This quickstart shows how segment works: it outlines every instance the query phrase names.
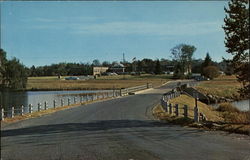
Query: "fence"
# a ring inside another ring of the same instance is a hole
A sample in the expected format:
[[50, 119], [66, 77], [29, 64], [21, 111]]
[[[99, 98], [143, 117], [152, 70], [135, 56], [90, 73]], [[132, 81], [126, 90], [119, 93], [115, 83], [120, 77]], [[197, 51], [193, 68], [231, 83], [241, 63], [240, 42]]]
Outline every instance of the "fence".
[[21, 115], [21, 116], [25, 114], [25, 113], [29, 113], [38, 112], [43, 110], [47, 110], [50, 108], [55, 108], [53, 109], [60, 107], [81, 104], [86, 102], [90, 102], [109, 98], [113, 98], [126, 95], [131, 92], [133, 92], [145, 89], [152, 87], [152, 85], [151, 84], [147, 84], [145, 85], [118, 90], [114, 90], [110, 92], [103, 92], [91, 94], [88, 94], [84, 96], [80, 96], [71, 98], [67, 98], [66, 100], [62, 98], [58, 100], [53, 100], [52, 105], [49, 106], [47, 101], [45, 101], [42, 103], [37, 103], [36, 105], [30, 104], [29, 104], [26, 109], [24, 105], [21, 105], [21, 106], [14, 108], [16, 107], [11, 107], [11, 109], [6, 111], [5, 112], [4, 108], [1, 108], [1, 120], [3, 120], [7, 117], [9, 117], [13, 118], [14, 116]]
[[[179, 104], [173, 104], [168, 101], [171, 99], [180, 96], [180, 92], [178, 91], [172, 91], [163, 95], [161, 99], [161, 105], [165, 111], [166, 112], [171, 115], [180, 116], [182, 116], [186, 118], [193, 118], [195, 122], [204, 121], [206, 121], [206, 117], [203, 113], [199, 112], [198, 106], [192, 107], [191, 107], [187, 105], [180, 106]], [[193, 112], [193, 114], [191, 113], [188, 112]]]
[[120, 95], [123, 96], [128, 94], [133, 93], [137, 91], [144, 90], [145, 89], [152, 88], [152, 84], [148, 83], [145, 85], [144, 85], [133, 87], [122, 89], [120, 91]]

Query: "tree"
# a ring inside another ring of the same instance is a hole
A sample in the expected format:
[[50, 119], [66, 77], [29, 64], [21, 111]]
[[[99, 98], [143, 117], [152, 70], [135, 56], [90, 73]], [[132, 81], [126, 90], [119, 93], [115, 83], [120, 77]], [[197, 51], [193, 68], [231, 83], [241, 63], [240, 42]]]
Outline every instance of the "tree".
[[231, 60], [234, 71], [236, 74], [239, 81], [243, 84], [243, 88], [240, 91], [241, 95], [250, 98], [250, 76], [249, 67], [250, 69], [249, 62], [249, 0], [232, 0], [228, 3], [229, 7], [228, 8], [224, 8], [226, 15], [224, 19], [225, 24], [223, 27], [226, 36], [225, 39], [225, 45], [227, 48], [227, 52], [233, 55], [233, 59]]
[[102, 66], [106, 67], [110, 67], [111, 66], [110, 62], [106, 61], [105, 60], [102, 64]]
[[98, 59], [94, 59], [96, 60], [93, 60], [92, 65], [95, 66], [101, 66], [101, 64], [99, 60]]
[[157, 59], [155, 67], [155, 69], [154, 73], [157, 74], [161, 74], [162, 70], [161, 69], [160, 61]]
[[202, 64], [204, 61], [205, 60], [199, 59], [194, 59], [192, 62], [192, 73], [202, 73]]
[[202, 65], [204, 68], [208, 66], [212, 65], [212, 60], [209, 54], [210, 53], [207, 53], [203, 63], [202, 64]]
[[191, 69], [192, 59], [193, 54], [196, 50], [196, 47], [191, 45], [184, 44], [180, 44], [171, 49], [171, 54], [173, 55], [173, 59], [176, 61], [175, 68], [176, 68], [175, 71], [176, 73], [178, 68], [178, 75], [184, 75], [186, 72], [187, 74], [191, 73]]
[[201, 68], [202, 66], [202, 74], [204, 75], [203, 69], [209, 66], [212, 66], [213, 64], [212, 60], [209, 54], [210, 53], [207, 53], [203, 63], [202, 64]]
[[0, 47], [0, 88], [3, 88], [5, 83], [5, 77], [4, 77], [6, 70], [6, 63], [7, 61], [6, 56], [6, 52], [2, 49]]
[[215, 78], [219, 76], [219, 69], [215, 66], [208, 66], [204, 68], [203, 71], [205, 77], [206, 75], [206, 77], [211, 79]]
[[24, 65], [20, 63], [18, 59], [14, 58], [10, 60], [7, 60], [6, 57], [6, 52], [2, 49], [0, 49], [0, 79], [1, 77], [0, 82], [1, 82], [0, 87], [1, 89], [5, 88], [16, 89], [23, 89], [26, 87], [27, 81], [27, 75], [28, 77], [27, 70], [28, 70]]

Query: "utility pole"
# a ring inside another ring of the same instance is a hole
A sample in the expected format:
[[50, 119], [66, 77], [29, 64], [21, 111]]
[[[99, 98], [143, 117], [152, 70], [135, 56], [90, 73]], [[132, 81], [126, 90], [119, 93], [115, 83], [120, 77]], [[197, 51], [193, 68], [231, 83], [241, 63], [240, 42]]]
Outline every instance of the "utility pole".
[[125, 53], [123, 53], [123, 79], [125, 79]]

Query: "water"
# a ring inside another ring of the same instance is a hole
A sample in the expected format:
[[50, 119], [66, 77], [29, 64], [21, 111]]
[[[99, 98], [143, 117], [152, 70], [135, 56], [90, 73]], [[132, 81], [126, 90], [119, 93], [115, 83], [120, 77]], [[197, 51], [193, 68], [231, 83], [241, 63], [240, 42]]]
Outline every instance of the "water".
[[75, 103], [74, 102], [74, 97], [76, 97], [78, 104], [80, 101], [80, 97], [83, 97], [83, 101], [86, 101], [87, 97], [87, 96], [82, 94], [90, 94], [104, 92], [108, 92], [110, 96], [111, 95], [113, 94], [113, 90], [88, 90], [84, 91], [36, 91], [16, 92], [0, 92], [0, 104], [1, 108], [4, 108], [6, 112], [7, 111], [11, 110], [11, 107], [15, 107], [15, 109], [20, 109], [23, 104], [24, 108], [24, 113], [28, 113], [28, 105], [31, 104], [33, 105], [33, 111], [37, 111], [38, 105], [38, 103], [41, 103], [41, 108], [43, 109], [45, 105], [45, 100], [47, 103], [48, 108], [52, 108], [53, 106], [53, 100], [57, 100], [56, 101], [57, 106], [61, 106], [61, 100], [62, 98], [64, 102], [64, 106], [68, 104], [68, 98], [72, 99], [71, 100], [71, 104]]
[[[232, 104], [237, 108], [242, 111], [249, 111], [250, 100], [249, 99], [247, 100], [243, 100], [231, 102], [231, 104]], [[210, 105], [216, 108], [220, 105], [218, 104], [212, 104]]]
[[232, 103], [234, 106], [243, 111], [248, 111], [249, 110], [250, 100], [250, 99], [246, 100], [236, 101], [232, 102]]

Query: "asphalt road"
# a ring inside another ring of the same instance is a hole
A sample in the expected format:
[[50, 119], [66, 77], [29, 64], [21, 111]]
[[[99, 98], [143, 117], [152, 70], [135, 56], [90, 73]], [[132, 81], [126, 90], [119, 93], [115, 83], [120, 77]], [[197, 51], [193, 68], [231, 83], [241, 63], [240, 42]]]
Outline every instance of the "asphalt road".
[[85, 160], [156, 160], [160, 159], [173, 160], [173, 159], [184, 160], [194, 159], [201, 160], [205, 159], [218, 160], [250, 160], [250, 140], [249, 136], [245, 136], [220, 132], [212, 132], [160, 123], [152, 115], [152, 107], [158, 103], [161, 95], [176, 85], [176, 83], [171, 83], [159, 88], [150, 90], [139, 94], [73, 108], [61, 111], [38, 118], [30, 119], [7, 125], [2, 125], [1, 130], [1, 158], [4, 160], [10, 159], [21, 160], [76, 160], [80, 159]]

